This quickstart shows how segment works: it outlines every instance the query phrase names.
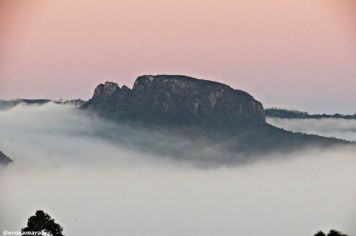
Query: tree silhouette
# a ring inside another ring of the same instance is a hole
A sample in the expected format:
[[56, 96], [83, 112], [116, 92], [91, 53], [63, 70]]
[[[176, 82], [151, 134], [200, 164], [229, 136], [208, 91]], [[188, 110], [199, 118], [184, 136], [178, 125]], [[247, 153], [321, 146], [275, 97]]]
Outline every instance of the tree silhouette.
[[320, 231], [313, 236], [347, 236], [347, 235], [335, 230], [330, 230], [330, 232], [326, 235], [324, 232]]
[[313, 236], [326, 236], [326, 234], [324, 232], [320, 231]]
[[347, 236], [347, 235], [335, 230], [330, 230], [330, 231], [327, 236]]
[[53, 236], [65, 236], [61, 233], [63, 232], [63, 228], [52, 219], [48, 214], [41, 210], [39, 210], [34, 214], [36, 215], [32, 216], [28, 219], [27, 226], [21, 230], [22, 233], [27, 232], [44, 232], [49, 234]]

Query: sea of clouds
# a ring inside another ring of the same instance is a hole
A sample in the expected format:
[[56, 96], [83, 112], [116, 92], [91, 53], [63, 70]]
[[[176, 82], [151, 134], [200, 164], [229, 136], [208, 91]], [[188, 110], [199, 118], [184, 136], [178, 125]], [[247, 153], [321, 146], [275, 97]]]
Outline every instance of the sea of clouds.
[[[125, 235], [136, 236], [148, 235], [161, 236], [252, 235], [291, 236], [312, 235], [317, 231], [335, 228], [351, 235], [356, 235], [356, 157], [354, 148], [337, 148], [327, 151], [313, 150], [290, 154], [288, 158], [280, 155], [245, 165], [223, 166], [212, 168], [199, 168], [186, 162], [179, 162], [164, 156], [157, 156], [147, 151], [144, 145], [155, 145], [162, 149], [168, 144], [184, 148], [186, 140], [159, 132], [150, 133], [146, 130], [139, 130], [112, 123], [87, 114], [74, 107], [49, 103], [41, 106], [29, 106], [19, 105], [9, 110], [0, 110], [0, 150], [15, 160], [14, 164], [0, 171], [0, 230], [16, 231], [25, 226], [28, 217], [41, 208], [52, 216], [63, 226], [65, 235]], [[268, 120], [274, 125], [292, 130], [356, 140], [356, 125], [355, 121], [335, 120]]]

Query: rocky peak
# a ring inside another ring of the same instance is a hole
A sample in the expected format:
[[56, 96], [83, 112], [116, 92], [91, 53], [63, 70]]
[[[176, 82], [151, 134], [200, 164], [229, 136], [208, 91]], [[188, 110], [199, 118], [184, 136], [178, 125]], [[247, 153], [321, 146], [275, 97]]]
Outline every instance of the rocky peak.
[[208, 85], [212, 86], [216, 88], [225, 89], [232, 89], [228, 86], [217, 82], [212, 81], [196, 79], [191, 77], [179, 75], [144, 75], [138, 77], [135, 82], [133, 87], [133, 91], [138, 91], [147, 90], [153, 88], [162, 87], [166, 87], [164, 88], [170, 90], [173, 92], [183, 92], [189, 89], [197, 89], [199, 85], [205, 87]]
[[153, 82], [155, 80], [155, 76], [149, 75], [142, 75], [144, 76], [140, 76], [135, 80], [134, 84], [133, 89], [143, 86], [146, 86]]
[[99, 85], [96, 89], [93, 97], [88, 103], [84, 104], [83, 108], [89, 108], [107, 117], [122, 120], [139, 121], [159, 124], [164, 123], [184, 125], [202, 124], [217, 125], [225, 123], [250, 122], [265, 122], [264, 110], [262, 104], [254, 99], [251, 95], [240, 90], [236, 90], [224, 84], [212, 81], [196, 79], [191, 77], [176, 75], [144, 75], [137, 78], [131, 91], [126, 85], [121, 88], [115, 83], [109, 82]]
[[106, 82], [103, 84], [99, 84], [96, 88], [94, 92], [94, 97], [106, 96], [110, 96], [114, 94], [117, 90], [120, 90], [120, 88], [117, 83], [111, 82]]

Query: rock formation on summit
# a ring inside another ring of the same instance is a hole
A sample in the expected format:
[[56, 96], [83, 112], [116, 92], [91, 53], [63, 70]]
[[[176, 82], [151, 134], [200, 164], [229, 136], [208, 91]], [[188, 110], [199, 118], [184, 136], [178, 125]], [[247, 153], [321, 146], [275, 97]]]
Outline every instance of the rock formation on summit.
[[84, 108], [91, 109], [108, 118], [127, 121], [138, 121], [144, 123], [154, 124], [197, 125], [221, 125], [245, 123], [264, 123], [265, 119], [264, 111], [261, 103], [257, 101], [249, 94], [240, 90], [236, 90], [226, 85], [220, 83], [183, 76], [160, 75], [156, 76], [146, 75], [137, 78], [132, 89], [125, 86], [119, 87], [116, 83], [108, 82], [98, 85], [91, 100], [83, 105]]

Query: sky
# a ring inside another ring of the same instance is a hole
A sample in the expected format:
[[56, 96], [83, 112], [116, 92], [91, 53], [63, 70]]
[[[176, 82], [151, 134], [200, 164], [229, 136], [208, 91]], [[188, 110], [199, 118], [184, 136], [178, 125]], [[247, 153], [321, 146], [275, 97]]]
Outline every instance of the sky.
[[127, 0], [116, 1], [80, 0], [43, 1], [39, 0], [0, 0], [0, 99], [27, 98], [44, 98], [57, 99], [90, 98], [96, 85], [108, 80], [131, 87], [136, 77], [143, 74], [182, 74], [226, 83], [235, 88], [244, 90], [250, 93], [267, 107], [274, 106], [303, 110], [311, 112], [342, 113], [355, 113], [356, 87], [356, 2], [352, 0], [265, 0], [228, 0], [180, 1], [158, 0], [147, 1]]

